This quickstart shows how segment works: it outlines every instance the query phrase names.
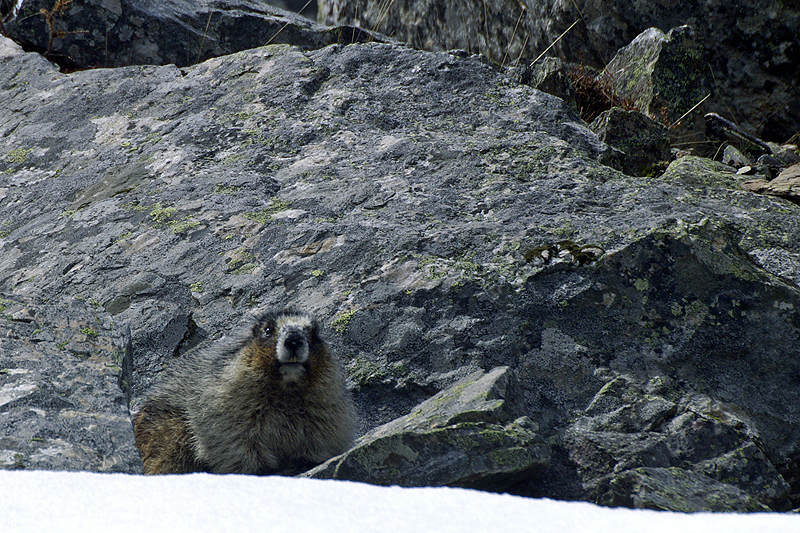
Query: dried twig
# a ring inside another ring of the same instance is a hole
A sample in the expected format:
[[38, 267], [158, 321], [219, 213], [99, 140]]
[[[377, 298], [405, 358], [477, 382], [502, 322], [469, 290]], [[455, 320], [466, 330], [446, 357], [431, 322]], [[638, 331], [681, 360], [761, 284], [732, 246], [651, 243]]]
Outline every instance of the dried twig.
[[723, 118], [719, 115], [715, 113], [709, 113], [704, 116], [704, 119], [708, 122], [715, 123], [724, 130], [736, 137], [738, 137], [748, 141], [762, 148], [767, 154], [771, 154], [772, 150], [768, 144], [762, 140], [746, 132], [735, 124]]
[[[516, 35], [517, 30], [522, 19], [526, 12], [526, 7], [522, 5], [522, 10], [515, 26], [512, 36], [510, 40], [506, 51], [504, 55], [503, 60], [500, 66], [502, 68], [504, 67], [507, 56], [510, 49], [513, 43], [514, 38]], [[527, 43], [527, 38], [526, 41]]]
[[88, 33], [88, 31], [83, 30], [73, 31], [55, 30], [54, 19], [57, 16], [62, 17], [66, 12], [73, 0], [56, 0], [51, 10], [42, 7], [39, 12], [44, 17], [48, 32], [48, 42], [47, 49], [44, 55], [49, 56], [52, 52], [55, 38], [63, 38], [69, 35]]
[[532, 65], [536, 63], [540, 59], [565, 35], [581, 20], [578, 19], [568, 28], [539, 55], [531, 64]]
[[711, 96], [711, 92], [698, 102], [690, 109], [675, 121], [668, 129], [672, 129], [678, 125], [679, 125], [682, 120], [692, 112], [706, 100]]
[[207, 22], [200, 45], [198, 49], [197, 59], [196, 59], [195, 63], [199, 63], [201, 58], [204, 45], [206, 38], [207, 33], [209, 28], [213, 12], [214, 11], [210, 10], [209, 11]]

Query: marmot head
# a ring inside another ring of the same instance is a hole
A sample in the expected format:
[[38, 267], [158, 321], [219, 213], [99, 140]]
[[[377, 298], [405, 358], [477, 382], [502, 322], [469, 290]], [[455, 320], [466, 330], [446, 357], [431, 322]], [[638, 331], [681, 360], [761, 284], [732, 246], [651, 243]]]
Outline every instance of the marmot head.
[[252, 327], [252, 333], [254, 344], [251, 356], [247, 358], [248, 365], [254, 368], [260, 367], [264, 370], [278, 373], [282, 384], [297, 383], [307, 376], [311, 370], [312, 366], [321, 364], [327, 357], [326, 347], [319, 335], [319, 328], [315, 319], [308, 314], [292, 309], [286, 309], [276, 312], [269, 312], [259, 315]]

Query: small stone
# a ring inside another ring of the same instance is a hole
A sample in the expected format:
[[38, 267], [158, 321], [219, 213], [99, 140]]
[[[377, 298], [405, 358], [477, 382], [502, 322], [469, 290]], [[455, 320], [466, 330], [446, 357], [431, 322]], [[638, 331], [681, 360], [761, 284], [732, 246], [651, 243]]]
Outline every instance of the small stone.
[[728, 145], [724, 148], [721, 162], [735, 168], [739, 168], [751, 165], [751, 162], [748, 158], [732, 145]]

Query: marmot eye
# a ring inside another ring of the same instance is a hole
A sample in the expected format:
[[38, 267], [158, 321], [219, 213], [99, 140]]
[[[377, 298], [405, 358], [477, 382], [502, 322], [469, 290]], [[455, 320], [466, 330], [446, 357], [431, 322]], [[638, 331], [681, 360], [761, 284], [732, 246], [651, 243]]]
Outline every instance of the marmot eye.
[[254, 327], [254, 336], [266, 339], [272, 335], [273, 330], [273, 326], [270, 324], [259, 324]]

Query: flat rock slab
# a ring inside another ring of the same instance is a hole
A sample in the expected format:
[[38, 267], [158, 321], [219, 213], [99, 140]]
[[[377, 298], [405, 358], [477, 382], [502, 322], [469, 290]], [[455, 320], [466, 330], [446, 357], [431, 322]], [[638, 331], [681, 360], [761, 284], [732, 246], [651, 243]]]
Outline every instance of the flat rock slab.
[[750, 191], [784, 198], [795, 203], [800, 203], [800, 164], [795, 164], [781, 171], [779, 175], [771, 180], [760, 179], [748, 180], [741, 183], [741, 188]]
[[306, 473], [305, 477], [352, 480], [382, 485], [421, 486], [455, 486], [497, 491], [505, 490], [547, 464], [550, 450], [537, 433], [538, 426], [525, 417], [513, 421], [509, 419], [512, 409], [506, 399], [514, 385], [508, 367], [499, 367], [488, 373], [480, 371], [470, 375], [416, 407], [412, 412], [378, 428], [363, 436], [351, 450]]

